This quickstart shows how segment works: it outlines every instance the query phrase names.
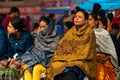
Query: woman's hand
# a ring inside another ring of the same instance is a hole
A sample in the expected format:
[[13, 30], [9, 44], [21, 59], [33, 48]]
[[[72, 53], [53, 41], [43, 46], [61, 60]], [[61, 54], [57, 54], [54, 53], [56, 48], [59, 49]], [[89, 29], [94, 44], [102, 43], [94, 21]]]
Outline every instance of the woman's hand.
[[8, 66], [9, 65], [15, 62], [18, 58], [11, 58], [13, 59], [9, 58], [8, 59], [8, 64], [9, 62]]
[[1, 60], [0, 63], [1, 65], [6, 66], [7, 66], [7, 62], [3, 60]]

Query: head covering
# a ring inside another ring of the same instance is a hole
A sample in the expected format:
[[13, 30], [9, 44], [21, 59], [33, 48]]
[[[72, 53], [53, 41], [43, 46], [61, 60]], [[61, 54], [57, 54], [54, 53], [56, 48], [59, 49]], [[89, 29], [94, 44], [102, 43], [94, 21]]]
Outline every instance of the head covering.
[[96, 45], [95, 47], [96, 42], [95, 41], [95, 37], [94, 33], [92, 29], [86, 25], [82, 26], [78, 31], [74, 25], [64, 36], [59, 42], [58, 48], [57, 49], [51, 61], [51, 63], [48, 69], [48, 77], [52, 78], [51, 80], [55, 77], [54, 76], [58, 75], [59, 74], [64, 70], [65, 70], [66, 67], [71, 67], [76, 66], [80, 68], [91, 80], [94, 80], [96, 76], [96, 59], [95, 55], [96, 55], [95, 51]]
[[57, 43], [60, 38], [60, 37], [56, 35], [57, 26], [55, 26], [51, 21], [48, 26], [36, 36], [35, 41], [35, 46], [34, 46], [28, 50], [22, 58], [22, 63], [21, 72], [22, 74], [24, 70], [36, 64], [37, 63], [39, 63], [46, 67], [48, 67], [50, 60], [57, 46]]

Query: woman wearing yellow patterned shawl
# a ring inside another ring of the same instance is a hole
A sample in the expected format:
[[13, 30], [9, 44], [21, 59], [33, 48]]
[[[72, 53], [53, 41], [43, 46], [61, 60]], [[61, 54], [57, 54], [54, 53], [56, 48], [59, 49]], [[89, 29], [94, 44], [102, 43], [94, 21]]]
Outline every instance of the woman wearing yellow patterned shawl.
[[[48, 69], [48, 78], [50, 78], [50, 80], [54, 80], [54, 77], [59, 74], [63, 72], [66, 68], [71, 67], [77, 66], [90, 80], [96, 80], [96, 56], [95, 51], [96, 47], [95, 45], [96, 41], [95, 40], [95, 36], [93, 31], [87, 24], [88, 16], [87, 12], [83, 11], [85, 10], [81, 10], [77, 12], [74, 19], [74, 25], [64, 36], [60, 41], [57, 49], [53, 57], [50, 65]], [[70, 80], [74, 80], [76, 79], [72, 79]]]

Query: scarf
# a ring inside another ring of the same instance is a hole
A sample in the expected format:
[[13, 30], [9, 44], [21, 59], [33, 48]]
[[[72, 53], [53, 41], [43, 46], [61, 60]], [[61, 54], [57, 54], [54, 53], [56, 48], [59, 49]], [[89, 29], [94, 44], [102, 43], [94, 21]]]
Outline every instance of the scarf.
[[48, 66], [51, 58], [57, 46], [57, 43], [60, 38], [60, 37], [56, 35], [57, 26], [56, 26], [52, 23], [50, 23], [47, 27], [36, 36], [35, 41], [35, 45], [28, 50], [22, 57], [21, 59], [22, 61], [21, 72], [22, 74], [24, 70], [33, 66], [37, 63], [41, 64], [46, 67]]

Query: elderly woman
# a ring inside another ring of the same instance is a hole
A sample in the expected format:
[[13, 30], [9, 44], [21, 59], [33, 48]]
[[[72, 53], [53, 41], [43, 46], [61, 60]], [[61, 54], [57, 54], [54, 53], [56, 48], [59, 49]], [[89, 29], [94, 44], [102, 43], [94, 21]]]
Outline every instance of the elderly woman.
[[95, 42], [95, 36], [93, 30], [89, 27], [87, 23], [88, 17], [88, 13], [85, 11], [81, 9], [75, 15], [74, 21], [74, 25], [64, 36], [60, 41], [57, 49], [52, 59], [49, 67], [48, 68], [48, 78], [51, 80], [83, 80], [83, 79], [86, 75], [89, 79], [93, 80], [96, 80], [96, 60], [95, 47], [96, 49]]
[[20, 73], [19, 75], [19, 69], [21, 65], [20, 66], [21, 59], [20, 59], [22, 55], [26, 52], [29, 47], [30, 49], [30, 47], [32, 44], [32, 38], [30, 34], [31, 33], [29, 33], [25, 31], [24, 30], [24, 21], [23, 23], [22, 19], [17, 18], [12, 20], [11, 20], [8, 25], [7, 28], [8, 33], [9, 37], [8, 42], [8, 56], [9, 58], [7, 62], [6, 61], [5, 59], [4, 61], [5, 65], [4, 66], [6, 67], [5, 74], [2, 76], [4, 76], [6, 80], [18, 80], [19, 78]]
[[42, 17], [39, 22], [39, 27], [40, 25], [39, 29], [40, 33], [36, 36], [35, 40], [35, 44], [32, 48], [28, 50], [22, 58], [21, 74], [22, 73], [24, 72], [24, 80], [40, 80], [41, 76], [40, 76], [43, 72], [44, 74], [46, 73], [46, 69], [49, 65], [49, 63], [53, 54], [54, 54], [54, 52], [57, 46], [57, 43], [60, 38], [61, 37], [57, 36], [56, 32], [57, 28], [58, 27], [54, 25], [48, 18], [44, 17]]

